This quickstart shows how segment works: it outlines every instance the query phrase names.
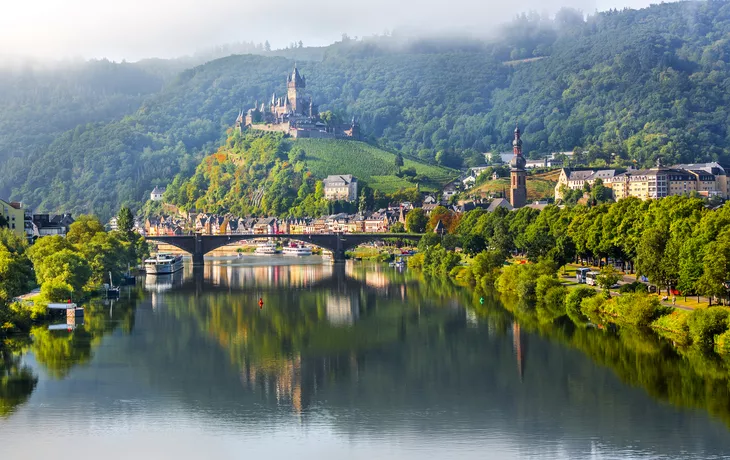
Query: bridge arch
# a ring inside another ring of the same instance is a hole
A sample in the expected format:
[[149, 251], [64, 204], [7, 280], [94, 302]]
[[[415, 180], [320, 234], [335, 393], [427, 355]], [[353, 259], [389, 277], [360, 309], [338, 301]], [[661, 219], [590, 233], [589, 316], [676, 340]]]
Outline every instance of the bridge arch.
[[366, 242], [379, 241], [386, 239], [403, 239], [417, 242], [423, 236], [419, 234], [383, 233], [359, 234], [332, 233], [328, 234], [266, 234], [206, 235], [198, 234], [183, 236], [149, 236], [146, 240], [169, 244], [192, 255], [194, 265], [204, 265], [204, 255], [226, 245], [241, 241], [263, 238], [284, 238], [318, 246], [333, 252], [333, 259], [337, 262], [345, 260], [345, 252]]

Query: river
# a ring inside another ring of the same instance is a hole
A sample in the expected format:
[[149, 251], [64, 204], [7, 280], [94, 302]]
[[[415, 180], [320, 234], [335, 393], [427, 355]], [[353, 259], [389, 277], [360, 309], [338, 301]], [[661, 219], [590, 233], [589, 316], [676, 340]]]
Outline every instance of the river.
[[141, 278], [135, 288], [125, 288], [119, 301], [88, 304], [84, 323], [71, 330], [34, 329], [32, 342], [19, 339], [3, 355], [5, 382], [0, 372], [0, 451], [3, 459], [103, 459], [298, 458], [304, 459], [543, 458], [725, 458], [730, 452], [726, 374], [707, 377], [666, 343], [636, 334], [577, 328], [562, 320], [546, 324], [492, 297], [480, 304], [470, 291], [382, 265], [364, 263], [326, 264], [316, 256], [299, 259], [248, 257], [212, 260], [202, 271], [186, 270], [165, 278]]

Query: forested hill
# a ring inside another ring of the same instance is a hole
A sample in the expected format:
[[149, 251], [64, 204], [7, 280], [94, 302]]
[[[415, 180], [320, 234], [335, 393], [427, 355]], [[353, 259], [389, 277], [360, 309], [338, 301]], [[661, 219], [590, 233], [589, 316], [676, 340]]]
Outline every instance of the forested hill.
[[[659, 155], [667, 162], [717, 159], [730, 161], [729, 107], [730, 89], [730, 2], [690, 2], [657, 5], [643, 10], [611, 11], [587, 19], [566, 9], [549, 21], [536, 16], [522, 16], [507, 27], [495, 42], [483, 43], [430, 40], [404, 44], [393, 36], [364, 41], [345, 40], [317, 53], [323, 60], [298, 63], [321, 110], [330, 110], [344, 119], [356, 115], [370, 141], [424, 160], [450, 166], [480, 162], [479, 152], [508, 149], [516, 120], [523, 128], [526, 153], [533, 155], [583, 146], [589, 149], [588, 161], [651, 164]], [[166, 184], [180, 171], [190, 176], [203, 154], [217, 150], [239, 109], [267, 100], [275, 90], [281, 95], [293, 61], [280, 56], [229, 56], [185, 71], [165, 83], [157, 93], [147, 95], [137, 109], [86, 125], [88, 117], [53, 141], [47, 148], [24, 152], [23, 161], [6, 161], [0, 169], [0, 193], [46, 210], [93, 211], [107, 217], [123, 202], [138, 203], [153, 186]], [[0, 132], [0, 146], [9, 135], [18, 145], [48, 136], [36, 123], [22, 124], [17, 133]], [[67, 105], [96, 103], [75, 101]]]

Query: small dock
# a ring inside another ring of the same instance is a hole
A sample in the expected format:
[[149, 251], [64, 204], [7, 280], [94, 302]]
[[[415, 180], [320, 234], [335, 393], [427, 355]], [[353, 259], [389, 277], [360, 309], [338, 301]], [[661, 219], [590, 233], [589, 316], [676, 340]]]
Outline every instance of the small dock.
[[49, 303], [47, 307], [50, 310], [65, 310], [66, 314], [67, 320], [72, 319], [75, 324], [76, 318], [83, 318], [84, 314], [84, 310], [82, 307], [78, 307], [76, 303]]

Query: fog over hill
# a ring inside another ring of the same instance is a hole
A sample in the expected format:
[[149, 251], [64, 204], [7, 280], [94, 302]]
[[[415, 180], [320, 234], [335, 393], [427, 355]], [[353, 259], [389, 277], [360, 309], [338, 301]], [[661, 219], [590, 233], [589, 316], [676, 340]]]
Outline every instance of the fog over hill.
[[446, 35], [453, 34], [486, 37], [493, 35], [495, 26], [511, 20], [518, 14], [535, 11], [546, 16], [552, 15], [562, 7], [575, 8], [587, 13], [615, 8], [649, 6], [649, 0], [526, 0], [518, 4], [493, 0], [464, 0], [438, 1], [407, 0], [373, 0], [366, 2], [347, 2], [328, 0], [311, 0], [304, 2], [281, 0], [258, 2], [247, 0], [128, 0], [124, 2], [101, 2], [97, 0], [37, 0], [33, 2], [8, 2], [0, 8], [0, 56], [16, 55], [56, 59], [74, 57], [136, 60], [146, 58], [166, 58], [192, 54], [197, 50], [211, 48], [221, 44], [244, 41], [262, 43], [268, 40], [274, 48], [282, 48], [301, 40], [305, 45], [322, 46], [333, 42], [344, 33], [361, 37], [395, 30], [408, 35]]
[[183, 59], [147, 59], [132, 63], [74, 60], [47, 65], [44, 60], [0, 68], [0, 196], [22, 201], [40, 211], [94, 212], [108, 218], [124, 203], [137, 207], [154, 186], [169, 184], [177, 174], [189, 178], [203, 157], [219, 148], [241, 108], [247, 109], [285, 91], [286, 77], [296, 62], [307, 79], [307, 90], [322, 111], [330, 111], [343, 121], [357, 116], [366, 142], [423, 162], [456, 168], [483, 163], [483, 152], [508, 150], [516, 120], [521, 124], [526, 155], [533, 157], [577, 147], [588, 152], [586, 163], [649, 166], [661, 157], [665, 164], [714, 160], [730, 163], [730, 2], [711, 1], [662, 4], [639, 10], [613, 10], [586, 16], [582, 11], [563, 9], [550, 18], [539, 14], [510, 15], [490, 40], [384, 34], [363, 40], [341, 39], [328, 46], [265, 51], [259, 42], [244, 42], [210, 49]]

